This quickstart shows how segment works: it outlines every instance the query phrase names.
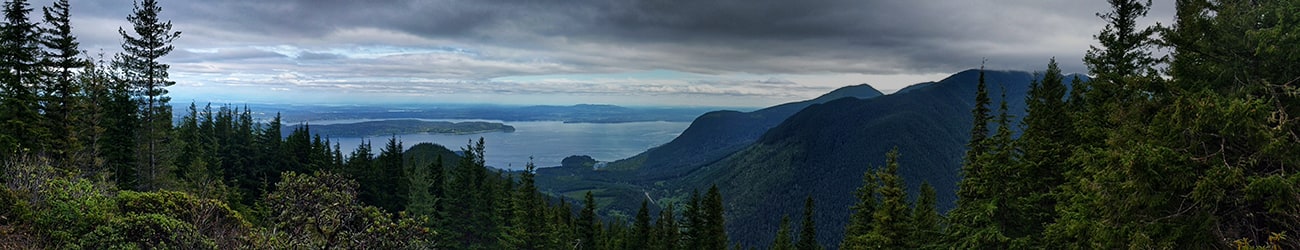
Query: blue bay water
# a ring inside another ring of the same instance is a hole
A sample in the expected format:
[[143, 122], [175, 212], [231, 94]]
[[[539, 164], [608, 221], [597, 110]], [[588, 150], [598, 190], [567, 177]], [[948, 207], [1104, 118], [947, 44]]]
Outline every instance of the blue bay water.
[[[464, 135], [422, 133], [396, 135], [407, 149], [419, 143], [428, 142], [441, 145], [458, 152], [471, 140], [476, 140], [481, 137], [485, 140], [486, 150], [486, 161], [489, 166], [508, 169], [523, 169], [531, 156], [538, 167], [559, 166], [562, 159], [571, 155], [588, 155], [599, 161], [612, 161], [629, 157], [671, 141], [689, 126], [690, 122], [670, 122], [590, 123], [565, 123], [557, 121], [536, 121], [508, 122], [485, 120], [460, 120], [420, 119], [418, 120], [459, 122], [464, 121], [477, 121], [500, 122], [517, 128], [514, 132], [498, 132]], [[364, 140], [369, 140], [377, 154], [390, 137], [387, 136], [366, 138], [334, 138], [333, 141], [339, 144], [344, 153], [350, 153]], [[344, 120], [314, 121], [310, 124], [328, 124], [351, 123], [374, 120]]]

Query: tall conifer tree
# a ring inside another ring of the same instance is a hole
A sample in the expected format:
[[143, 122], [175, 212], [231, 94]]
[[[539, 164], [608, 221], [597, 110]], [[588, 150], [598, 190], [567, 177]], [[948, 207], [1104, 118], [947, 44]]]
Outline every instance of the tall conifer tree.
[[[1000, 230], [994, 225], [998, 195], [1001, 190], [998, 186], [997, 171], [1004, 166], [998, 165], [989, 157], [997, 153], [995, 138], [987, 137], [987, 125], [994, 120], [988, 113], [988, 99], [982, 70], [976, 94], [977, 105], [974, 109], [973, 129], [969, 149], [961, 170], [963, 178], [958, 182], [957, 203], [955, 208], [949, 212], [949, 231], [945, 236], [945, 243], [958, 248], [999, 248], [1005, 239]], [[1003, 130], [1005, 125], [998, 128]]]
[[643, 200], [643, 201], [634, 218], [634, 223], [632, 226], [633, 232], [629, 246], [636, 248], [643, 248], [651, 245], [653, 237], [651, 227], [651, 222], [648, 205], [648, 200]]
[[41, 114], [40, 93], [40, 51], [37, 25], [28, 20], [31, 9], [26, 0], [12, 0], [4, 2], [4, 23], [0, 25], [0, 88], [0, 130], [12, 132], [0, 134], [0, 157], [9, 158], [22, 154], [42, 154], [47, 148], [47, 139], [50, 135], [44, 118]]
[[671, 250], [672, 249], [678, 249], [680, 245], [680, 226], [674, 214], [674, 206], [672, 203], [668, 203], [663, 210], [661, 210], [660, 216], [656, 222], [658, 243], [657, 249]]
[[800, 236], [795, 246], [799, 250], [815, 250], [822, 249], [821, 244], [817, 241], [816, 225], [814, 217], [814, 201], [810, 194], [806, 199], [801, 227]]
[[771, 249], [776, 250], [794, 250], [795, 246], [792, 239], [789, 215], [782, 216], [781, 221]]
[[156, 0], [143, 0], [134, 5], [133, 12], [127, 19], [133, 26], [132, 33], [124, 29], [118, 29], [124, 40], [122, 47], [124, 51], [116, 59], [115, 66], [123, 70], [124, 78], [130, 82], [137, 94], [136, 98], [143, 104], [140, 112], [143, 126], [141, 139], [142, 147], [142, 190], [157, 190], [164, 181], [168, 162], [165, 148], [169, 139], [172, 115], [166, 88], [176, 83], [169, 80], [168, 65], [158, 60], [171, 52], [174, 48], [171, 44], [182, 32], [172, 30], [171, 21], [161, 21], [159, 14], [162, 10]]
[[942, 234], [940, 224], [942, 217], [937, 210], [936, 205], [936, 190], [927, 182], [922, 182], [919, 195], [913, 207], [912, 219], [915, 225], [909, 242], [912, 248], [929, 249], [942, 247], [935, 240], [940, 238]]
[[881, 198], [880, 207], [874, 212], [873, 219], [875, 224], [867, 236], [870, 248], [891, 249], [905, 249], [909, 247], [907, 241], [912, 233], [911, 212], [907, 205], [905, 185], [898, 173], [899, 165], [897, 161], [899, 154], [896, 148], [886, 154], [886, 165], [880, 169], [877, 175], [880, 180], [881, 186], [879, 190]]
[[867, 235], [872, 229], [873, 223], [873, 217], [878, 205], [878, 190], [879, 186], [876, 174], [874, 170], [868, 170], [863, 173], [863, 185], [853, 192], [858, 201], [851, 208], [850, 220], [845, 230], [845, 235], [840, 245], [840, 249], [862, 249], [868, 247]]
[[578, 231], [578, 236], [581, 237], [577, 249], [596, 249], [596, 245], [597, 233], [601, 230], [596, 217], [596, 203], [592, 192], [588, 191], [585, 195], [583, 208], [579, 214], [576, 227]]
[[701, 248], [706, 249], [725, 249], [729, 246], [724, 216], [723, 199], [717, 186], [713, 184], [701, 201], [702, 208], [699, 215], [703, 224], [698, 228], [703, 231], [697, 235], [701, 237]]
[[52, 137], [50, 141], [50, 153], [55, 162], [63, 166], [80, 165], [88, 162], [80, 160], [74, 162], [73, 157], [82, 150], [83, 144], [80, 140], [76, 126], [84, 126], [78, 114], [84, 98], [80, 95], [83, 88], [74, 75], [80, 69], [86, 67], [87, 63], [80, 55], [79, 44], [73, 35], [70, 20], [70, 6], [68, 0], [58, 0], [50, 7], [42, 7], [45, 26], [41, 28], [40, 44], [45, 48], [42, 61], [46, 69], [47, 75], [43, 89], [45, 106], [44, 112]]
[[1011, 203], [1008, 208], [1014, 222], [1006, 230], [1006, 234], [1023, 247], [1037, 245], [1045, 225], [1052, 223], [1056, 217], [1055, 208], [1057, 201], [1051, 194], [1065, 182], [1063, 173], [1072, 169], [1068, 164], [1077, 140], [1074, 135], [1073, 123], [1066, 106], [1066, 87], [1063, 83], [1064, 78], [1054, 58], [1049, 61], [1041, 81], [1034, 80], [1031, 84], [1026, 100], [1027, 116], [1022, 119], [1022, 134], [1014, 144], [1021, 154], [1019, 161], [1010, 171], [1007, 190], [1003, 195]]

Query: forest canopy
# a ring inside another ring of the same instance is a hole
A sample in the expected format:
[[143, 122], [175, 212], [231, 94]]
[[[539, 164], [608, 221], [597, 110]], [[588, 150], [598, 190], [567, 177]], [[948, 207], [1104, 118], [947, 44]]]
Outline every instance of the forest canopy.
[[[38, 10], [24, 0], [4, 1], [0, 39], [0, 138], [0, 248], [166, 248], [211, 249], [254, 248], [653, 249], [718, 249], [766, 246], [740, 246], [728, 237], [728, 209], [717, 184], [678, 202], [644, 200], [635, 216], [602, 211], [604, 198], [588, 192], [580, 202], [537, 191], [535, 167], [509, 172], [484, 166], [488, 142], [471, 140], [458, 153], [439, 145], [421, 144], [408, 148], [394, 136], [376, 150], [366, 141], [348, 153], [310, 126], [284, 127], [278, 115], [269, 121], [255, 121], [248, 107], [193, 104], [175, 116], [169, 95], [169, 65], [160, 60], [174, 50], [172, 43], [181, 38], [156, 0], [137, 1], [126, 18], [132, 27], [120, 27], [122, 52], [107, 58], [83, 53], [71, 26], [69, 0], [58, 0]], [[884, 163], [863, 173], [860, 189], [844, 191], [856, 196], [842, 242], [817, 242], [815, 199], [803, 199], [804, 212], [793, 221], [785, 216], [769, 247], [776, 249], [1061, 248], [1078, 249], [1155, 248], [1300, 248], [1300, 146], [1300, 19], [1300, 1], [1177, 1], [1173, 24], [1139, 26], [1152, 1], [1109, 0], [1113, 10], [1097, 15], [1105, 24], [1084, 58], [1091, 80], [1066, 79], [1053, 57], [1030, 87], [1024, 118], [1014, 124], [1005, 98], [994, 104], [981, 72], [955, 208], [942, 215], [935, 207], [935, 191], [929, 182], [912, 191], [898, 172], [909, 165], [897, 159], [908, 152], [890, 151]], [[475, 129], [511, 129], [499, 124], [469, 124]]]

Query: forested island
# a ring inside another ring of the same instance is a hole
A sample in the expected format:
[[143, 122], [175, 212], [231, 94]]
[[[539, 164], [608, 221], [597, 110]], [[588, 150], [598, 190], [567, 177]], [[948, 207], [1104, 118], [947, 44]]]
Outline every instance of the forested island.
[[[307, 127], [315, 134], [336, 138], [343, 137], [368, 137], [424, 133], [465, 135], [472, 134], [495, 132], [515, 132], [515, 127], [501, 123], [472, 121], [462, 122], [428, 121], [409, 119], [370, 121], [351, 123], [316, 125], [307, 124], [290, 126], [290, 128]], [[288, 135], [287, 131], [284, 135]]]
[[[279, 115], [266, 122], [254, 121], [250, 108], [196, 106], [173, 121], [167, 65], [158, 59], [169, 54], [181, 34], [162, 18], [157, 0], [138, 1], [127, 18], [132, 27], [120, 29], [123, 52], [109, 60], [84, 57], [72, 33], [68, 0], [57, 0], [34, 17], [26, 0], [5, 1], [0, 52], [0, 249], [737, 249], [754, 248], [789, 249], [1300, 249], [1300, 140], [1300, 35], [1300, 1], [1178, 1], [1176, 22], [1169, 26], [1137, 26], [1151, 5], [1150, 1], [1110, 0], [1113, 10], [1098, 16], [1107, 23], [1084, 58], [1092, 80], [1065, 79], [1053, 58], [1029, 86], [1023, 119], [1013, 123], [1007, 98], [994, 101], [981, 67], [976, 84], [954, 208], [937, 210], [934, 184], [923, 182], [912, 190], [901, 173], [916, 163], [899, 160], [909, 152], [890, 150], [881, 162], [852, 162], [865, 167], [856, 190], [799, 189], [817, 183], [775, 186], [770, 181], [808, 172], [822, 182], [817, 164], [796, 165], [792, 159], [801, 152], [772, 134], [720, 164], [719, 171], [775, 163], [783, 165], [757, 171], [687, 173], [698, 185], [678, 187], [674, 197], [652, 197], [648, 191], [635, 194], [640, 206], [632, 214], [602, 209], [619, 198], [591, 192], [539, 192], [534, 165], [515, 173], [485, 167], [488, 144], [481, 139], [463, 146], [458, 154], [441, 145], [419, 144], [408, 149], [394, 137], [377, 149], [366, 141], [347, 154], [311, 126], [285, 128]], [[738, 242], [731, 226], [748, 222], [723, 195], [756, 188], [771, 192], [738, 195], [771, 197], [773, 192], [797, 192], [803, 199], [763, 200], [802, 208], [784, 209], [770, 238]], [[844, 228], [840, 242], [820, 241], [816, 191], [853, 194], [846, 221], [832, 221]], [[871, 101], [842, 99], [808, 107], [818, 112], [844, 112], [816, 108]], [[575, 156], [567, 170], [584, 169], [593, 160]], [[803, 131], [785, 124], [775, 127], [788, 134]], [[789, 119], [826, 117], [800, 112]], [[1166, 49], [1167, 56], [1153, 56], [1155, 49]], [[839, 145], [817, 145], [829, 152]]]

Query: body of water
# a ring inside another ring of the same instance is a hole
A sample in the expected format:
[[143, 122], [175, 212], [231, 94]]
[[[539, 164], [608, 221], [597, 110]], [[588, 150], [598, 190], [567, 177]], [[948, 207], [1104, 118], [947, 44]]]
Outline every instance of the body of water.
[[[671, 141], [689, 126], [689, 122], [639, 122], [600, 124], [594, 123], [565, 123], [557, 121], [540, 121], [508, 122], [484, 120], [444, 120], [422, 119], [420, 120], [457, 122], [466, 121], [479, 121], [500, 122], [517, 128], [514, 132], [498, 132], [464, 135], [440, 134], [409, 134], [397, 135], [398, 139], [408, 148], [419, 143], [428, 142], [441, 145], [458, 152], [472, 140], [476, 140], [481, 137], [485, 140], [487, 165], [494, 167], [512, 169], [523, 169], [531, 156], [538, 167], [559, 166], [562, 159], [571, 155], [588, 155], [599, 161], [613, 161], [633, 156], [651, 148]], [[350, 153], [364, 140], [370, 140], [376, 155], [383, 147], [389, 136], [368, 138], [334, 138], [333, 141], [339, 144], [344, 153]], [[354, 120], [314, 121], [310, 124], [328, 124], [351, 123], [374, 120]]]

